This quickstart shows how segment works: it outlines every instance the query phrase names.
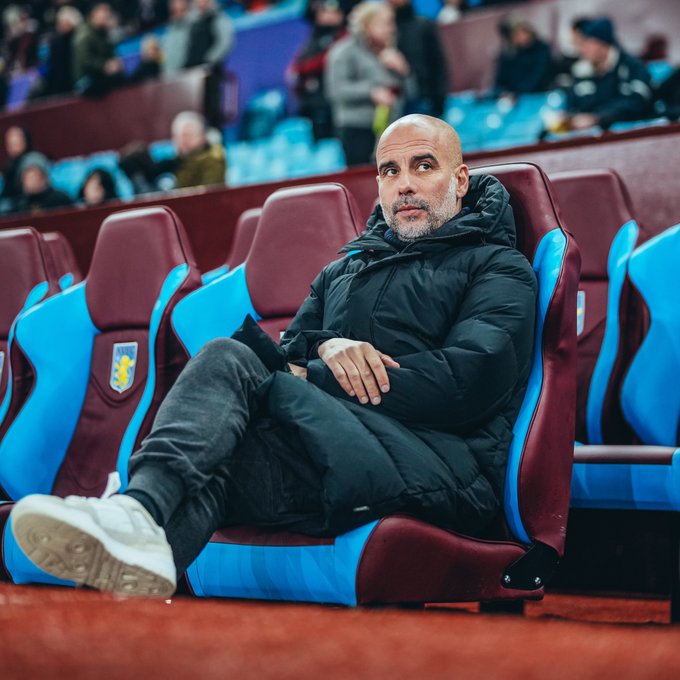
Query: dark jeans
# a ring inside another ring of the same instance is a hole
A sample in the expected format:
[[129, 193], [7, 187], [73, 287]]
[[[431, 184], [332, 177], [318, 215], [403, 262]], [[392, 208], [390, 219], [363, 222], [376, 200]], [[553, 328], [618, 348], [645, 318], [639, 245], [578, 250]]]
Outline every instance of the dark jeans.
[[194, 559], [217, 529], [228, 524], [244, 523], [292, 529], [321, 513], [321, 482], [308, 460], [295, 432], [285, 430], [259, 410], [256, 394], [258, 387], [270, 376], [270, 372], [251, 349], [236, 340], [220, 339], [208, 343], [187, 365], [160, 407], [150, 434], [130, 460], [130, 480], [127, 492], [142, 502], [165, 529], [180, 575]]
[[342, 127], [337, 130], [338, 136], [342, 144], [348, 167], [372, 163], [375, 144], [375, 136], [372, 129], [346, 127]]

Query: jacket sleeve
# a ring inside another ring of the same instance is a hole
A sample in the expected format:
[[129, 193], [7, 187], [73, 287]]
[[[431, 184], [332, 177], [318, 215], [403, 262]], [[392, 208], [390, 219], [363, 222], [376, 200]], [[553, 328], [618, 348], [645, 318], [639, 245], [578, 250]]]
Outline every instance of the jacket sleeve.
[[[529, 265], [518, 252], [507, 251], [498, 254], [470, 284], [463, 300], [458, 318], [439, 349], [425, 351], [395, 358], [401, 365], [398, 369], [388, 368], [391, 388], [377, 407], [366, 405], [407, 424], [464, 433], [488, 421], [503, 408], [528, 378], [532, 353], [536, 294], [535, 276]], [[319, 359], [308, 362], [308, 380], [336, 397], [352, 400], [339, 386], [329, 369]]]
[[234, 45], [234, 31], [232, 22], [226, 15], [220, 14], [214, 22], [215, 42], [207, 52], [204, 59], [211, 64], [215, 64], [223, 62], [224, 60], [232, 50]]
[[328, 272], [326, 267], [310, 285], [310, 293], [303, 303], [283, 336], [280, 343], [287, 356], [288, 361], [297, 365], [306, 366], [310, 358], [317, 357], [317, 349], [320, 344], [331, 338], [342, 337], [340, 333], [330, 330], [323, 330], [324, 306], [324, 293]]
[[325, 90], [327, 98], [332, 102], [337, 102], [345, 104], [364, 103], [370, 100], [371, 93], [376, 84], [370, 79], [358, 79], [355, 74], [354, 57], [346, 45], [341, 45], [339, 49], [332, 49], [328, 57], [325, 72]]
[[[600, 125], [605, 128], [618, 121], [631, 120], [647, 116], [651, 113], [652, 93], [650, 79], [644, 64], [636, 60], [632, 60], [624, 66], [627, 70], [628, 78], [622, 78], [619, 87], [619, 91], [617, 96], [605, 102], [597, 108], [595, 112], [598, 116]], [[621, 73], [623, 66], [619, 66], [619, 73]]]

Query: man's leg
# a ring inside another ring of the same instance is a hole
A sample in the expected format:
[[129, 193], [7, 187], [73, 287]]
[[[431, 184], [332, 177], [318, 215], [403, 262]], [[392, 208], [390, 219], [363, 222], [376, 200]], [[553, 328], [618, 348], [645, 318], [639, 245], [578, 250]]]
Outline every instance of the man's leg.
[[224, 514], [224, 487], [219, 478], [242, 438], [255, 409], [255, 392], [269, 373], [252, 351], [238, 342], [225, 339], [210, 343], [188, 364], [160, 409], [151, 433], [132, 460], [129, 493], [107, 499], [59, 498], [35, 495], [25, 498], [16, 505], [11, 517], [15, 537], [26, 554], [40, 567], [56, 576], [101, 589], [134, 594], [169, 595], [175, 588], [175, 571], [172, 552], [162, 529], [181, 505], [205, 492], [206, 499], [201, 511], [191, 514], [196, 534], [209, 536]]
[[235, 451], [256, 411], [256, 389], [271, 375], [254, 352], [241, 343], [228, 339], [209, 342], [187, 365], [160, 407], [151, 431], [139, 451], [130, 458], [130, 481], [126, 492], [141, 502], [161, 526], [165, 526], [185, 498], [197, 495], [217, 470]]

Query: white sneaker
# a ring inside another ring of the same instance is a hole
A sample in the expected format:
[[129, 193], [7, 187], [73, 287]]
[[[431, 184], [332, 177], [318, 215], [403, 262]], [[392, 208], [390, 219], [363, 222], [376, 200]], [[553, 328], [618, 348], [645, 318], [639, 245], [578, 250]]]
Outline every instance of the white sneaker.
[[124, 495], [114, 496], [105, 499], [70, 496], [64, 499], [45, 495], [29, 495], [17, 503], [10, 514], [11, 526], [16, 541], [29, 558], [40, 568], [56, 577], [118, 594], [170, 597], [176, 589], [176, 571], [171, 550], [163, 530], [136, 499]]

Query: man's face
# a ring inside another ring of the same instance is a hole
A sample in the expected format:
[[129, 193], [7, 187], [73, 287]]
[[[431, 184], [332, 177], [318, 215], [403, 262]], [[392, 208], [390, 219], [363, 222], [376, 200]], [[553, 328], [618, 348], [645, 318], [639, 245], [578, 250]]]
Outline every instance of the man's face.
[[578, 49], [581, 56], [586, 60], [595, 65], [605, 62], [609, 53], [610, 46], [606, 43], [594, 38], [582, 36]]
[[203, 147], [206, 142], [205, 135], [200, 125], [190, 121], [187, 121], [176, 131], [173, 137], [173, 142], [177, 151], [180, 156], [184, 156]]
[[432, 233], [455, 215], [460, 209], [460, 200], [467, 191], [467, 167], [457, 162], [447, 145], [443, 143], [441, 131], [420, 126], [403, 125], [394, 129], [387, 138], [383, 137], [377, 151], [378, 181], [380, 201], [387, 224], [403, 241], [411, 241]]
[[173, 19], [179, 19], [183, 18], [187, 15], [188, 11], [188, 4], [187, 0], [171, 0], [170, 7], [170, 12]]
[[47, 178], [39, 168], [30, 165], [22, 174], [21, 179], [23, 194], [30, 195], [40, 193], [48, 187]]
[[100, 4], [93, 9], [90, 18], [90, 22], [93, 27], [100, 29], [108, 28], [110, 26], [112, 19], [111, 8], [106, 4]]
[[27, 147], [25, 136], [23, 130], [15, 126], [8, 128], [5, 137], [5, 146], [8, 154], [11, 158], [15, 158], [25, 152]]

